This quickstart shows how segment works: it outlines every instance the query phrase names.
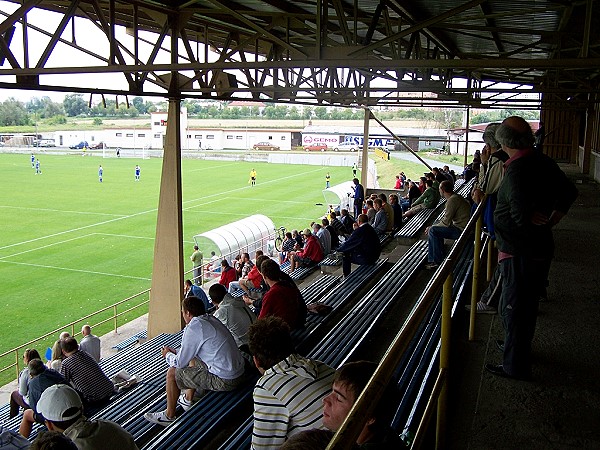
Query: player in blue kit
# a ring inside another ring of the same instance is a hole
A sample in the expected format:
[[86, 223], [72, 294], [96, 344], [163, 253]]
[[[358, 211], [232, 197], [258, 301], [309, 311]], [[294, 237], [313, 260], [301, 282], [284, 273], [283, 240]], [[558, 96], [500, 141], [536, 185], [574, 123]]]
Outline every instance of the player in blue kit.
[[98, 171], [99, 182], [102, 183], [103, 181], [103, 169], [101, 165], [100, 164]]
[[40, 167], [40, 163], [38, 158], [35, 163], [35, 170], [36, 170], [35, 174], [41, 174], [42, 172]]
[[140, 175], [141, 169], [139, 165], [136, 165], [135, 168], [135, 181], [139, 181], [140, 179]]
[[34, 168], [35, 166], [35, 157], [33, 153], [31, 155], [31, 167]]

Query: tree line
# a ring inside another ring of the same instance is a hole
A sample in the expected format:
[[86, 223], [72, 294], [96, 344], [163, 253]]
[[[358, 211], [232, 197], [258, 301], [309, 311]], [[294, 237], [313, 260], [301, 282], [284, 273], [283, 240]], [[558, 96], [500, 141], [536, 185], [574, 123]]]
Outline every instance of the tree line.
[[[53, 101], [46, 96], [40, 98], [34, 97], [25, 102], [10, 98], [0, 103], [0, 126], [35, 125], [42, 122], [51, 125], [65, 124], [69, 117], [95, 118], [94, 123], [100, 125], [103, 118], [134, 118], [148, 115], [153, 112], [166, 110], [166, 102], [150, 102], [138, 96], [133, 97], [129, 104], [110, 99], [90, 106], [82, 94], [67, 94], [62, 103]], [[363, 120], [363, 111], [359, 108], [348, 108], [319, 106], [269, 105], [262, 108], [255, 106], [228, 106], [228, 101], [218, 104], [205, 102], [200, 100], [184, 100], [181, 105], [186, 107], [189, 118], [208, 119], [261, 119], [280, 120], [284, 119], [299, 120]], [[375, 112], [381, 120], [395, 120], [409, 119], [430, 122], [433, 126], [443, 128], [453, 128], [461, 126], [464, 110], [448, 108], [394, 108]], [[471, 124], [500, 121], [511, 115], [519, 115], [529, 120], [538, 120], [540, 111], [498, 109], [500, 110], [481, 110], [471, 114]]]

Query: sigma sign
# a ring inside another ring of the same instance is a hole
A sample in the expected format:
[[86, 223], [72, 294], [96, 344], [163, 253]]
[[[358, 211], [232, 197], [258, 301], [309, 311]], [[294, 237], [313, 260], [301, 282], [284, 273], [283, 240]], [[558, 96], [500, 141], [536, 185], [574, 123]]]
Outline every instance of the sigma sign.
[[[336, 145], [340, 142], [338, 136], [324, 135], [303, 135], [303, 145], [308, 145], [318, 143], [325, 143], [330, 147]], [[371, 138], [369, 141], [369, 147], [377, 147], [386, 148], [386, 146], [393, 146], [395, 142], [394, 139], [382, 138]], [[346, 136], [341, 142], [350, 142], [360, 147], [362, 147], [364, 140], [362, 136]]]

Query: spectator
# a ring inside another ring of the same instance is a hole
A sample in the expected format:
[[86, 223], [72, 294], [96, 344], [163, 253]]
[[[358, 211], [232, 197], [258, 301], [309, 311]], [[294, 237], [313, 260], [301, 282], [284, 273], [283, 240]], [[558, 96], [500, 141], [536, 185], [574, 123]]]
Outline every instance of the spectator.
[[442, 170], [442, 174], [450, 181], [454, 184], [456, 181], [456, 176], [453, 171], [451, 171], [448, 165], [444, 165]]
[[343, 225], [345, 230], [345, 234], [348, 235], [352, 233], [353, 229], [353, 224], [355, 223], [355, 219], [351, 216], [350, 215], [347, 209], [341, 209], [340, 214], [341, 214], [340, 221]]
[[202, 252], [199, 251], [199, 247], [196, 245], [193, 247], [194, 251], [190, 257], [193, 264], [194, 278], [194, 284], [200, 284], [202, 280], [201, 277], [201, 272], [203, 256]]
[[374, 230], [376, 231], [377, 235], [381, 236], [386, 233], [387, 227], [387, 216], [383, 207], [383, 201], [379, 198], [374, 199], [374, 205], [376, 212], [375, 218], [372, 225]]
[[237, 280], [237, 274], [235, 269], [229, 265], [227, 259], [223, 259], [221, 262], [221, 275], [218, 283], [222, 285], [227, 288], [231, 282]]
[[453, 191], [453, 183], [445, 179], [440, 185], [439, 192], [446, 200], [445, 209], [441, 220], [425, 230], [425, 233], [428, 237], [428, 263], [425, 268], [431, 269], [435, 269], [442, 263], [444, 256], [444, 239], [448, 239], [457, 240], [465, 228], [470, 217], [470, 205], [468, 201]]
[[30, 403], [28, 398], [29, 394], [30, 374], [28, 363], [34, 359], [42, 359], [36, 349], [25, 349], [23, 356], [23, 362], [26, 366], [20, 372], [18, 380], [18, 389], [12, 392], [9, 403], [10, 405], [9, 417], [12, 418], [18, 415], [20, 407], [26, 410], [30, 408]]
[[382, 207], [386, 215], [386, 232], [390, 232], [393, 230], [394, 222], [394, 214], [393, 209], [389, 203], [387, 202], [387, 198], [386, 194], [382, 193], [378, 196], [380, 197], [382, 203]]
[[38, 404], [38, 412], [44, 417], [47, 428], [51, 431], [59, 431], [74, 442], [78, 449], [83, 450], [108, 449], [131, 450], [138, 450], [132, 436], [116, 423], [103, 420], [88, 420], [83, 414], [84, 409], [80, 398], [75, 390], [65, 384], [59, 384], [47, 388], [42, 394]]
[[315, 223], [312, 226], [314, 235], [316, 236], [323, 251], [323, 256], [328, 255], [331, 251], [331, 236], [328, 230], [324, 228], [321, 224]]
[[418, 187], [421, 192], [421, 194], [425, 191], [427, 187], [426, 184], [427, 178], [425, 177], [420, 177], [418, 185]]
[[256, 321], [256, 316], [245, 303], [241, 299], [232, 297], [222, 284], [215, 284], [210, 287], [209, 292], [210, 297], [217, 310], [212, 314], [223, 323], [232, 335], [238, 348], [242, 349], [248, 354], [248, 330], [251, 324]]
[[73, 387], [81, 396], [87, 408], [94, 408], [105, 405], [113, 393], [114, 386], [110, 379], [106, 376], [95, 360], [88, 354], [80, 350], [75, 338], [71, 337], [61, 340], [61, 348], [65, 358], [62, 363], [60, 373]]
[[366, 202], [367, 209], [366, 214], [368, 218], [370, 224], [372, 224], [375, 218], [376, 212], [374, 208], [374, 206], [373, 199], [367, 199]]
[[331, 250], [336, 250], [339, 245], [340, 242], [338, 234], [336, 230], [330, 224], [328, 219], [327, 218], [323, 218], [321, 222], [322, 222], [322, 226], [325, 230], [329, 232], [331, 240]]
[[262, 263], [261, 269], [265, 280], [269, 287], [269, 289], [264, 296], [262, 305], [258, 319], [270, 316], [277, 316], [284, 320], [291, 329], [303, 328], [306, 318], [306, 305], [296, 284], [285, 274], [280, 269], [279, 264], [269, 259]]
[[[407, 210], [417, 198], [419, 198], [422, 193], [420, 189], [413, 181], [409, 180], [408, 183], [409, 186], [408, 193], [400, 199], [400, 205], [404, 213]], [[425, 186], [424, 181], [422, 186]]]
[[270, 449], [279, 448], [287, 438], [304, 430], [322, 427], [322, 400], [330, 389], [334, 370], [320, 361], [305, 358], [296, 353], [293, 346], [289, 327], [281, 318], [272, 316], [260, 319], [249, 328], [249, 345], [255, 364], [262, 376], [257, 382], [253, 392], [254, 402], [254, 423], [252, 437], [252, 449]]
[[60, 336], [59, 334], [59, 339], [62, 340], [67, 339], [65, 338], [71, 337], [70, 333], [65, 331], [66, 332], [61, 332]]
[[364, 188], [359, 182], [357, 178], [352, 179], [354, 185], [353, 187], [354, 193], [350, 196], [354, 198], [354, 218], [357, 218], [362, 211], [363, 204], [365, 196]]
[[[162, 348], [161, 353], [169, 366], [166, 375], [167, 408], [163, 411], [144, 414], [144, 418], [153, 423], [168, 427], [175, 419], [177, 403], [186, 411], [191, 408], [196, 390], [201, 397], [207, 390], [220, 391], [229, 391], [238, 387], [244, 380], [244, 360], [229, 330], [216, 318], [206, 314], [203, 303], [193, 296], [183, 299], [182, 308], [182, 315], [186, 324], [180, 348], [176, 350], [166, 346]], [[180, 390], [186, 390], [185, 394]]]
[[30, 448], [30, 442], [25, 438], [12, 430], [6, 429], [0, 424], [0, 449], [13, 450], [25, 450]]
[[[323, 401], [323, 423], [326, 428], [332, 431], [337, 431], [345, 420], [354, 404], [366, 386], [377, 367], [375, 363], [364, 361], [346, 363], [334, 373], [332, 392]], [[401, 449], [406, 447], [404, 443], [390, 426], [399, 397], [395, 384], [390, 384], [385, 390], [373, 413], [364, 426], [357, 440], [357, 444], [363, 449]]]
[[47, 363], [47, 367], [48, 367], [59, 372], [61, 368], [64, 357], [61, 347], [61, 340], [59, 339], [53, 344], [51, 351], [51, 359]]
[[84, 325], [82, 328], [82, 335], [83, 337], [79, 344], [80, 350], [84, 351], [90, 355], [96, 362], [100, 362], [101, 346], [101, 342], [99, 338], [91, 333], [91, 327], [88, 325]]
[[409, 218], [424, 209], [432, 209], [436, 208], [438, 204], [440, 199], [439, 184], [437, 188], [434, 188], [434, 181], [431, 179], [427, 179], [426, 183], [427, 187], [425, 191], [418, 199], [414, 201], [410, 209], [405, 212], [403, 216], [405, 218]]
[[199, 286], [192, 284], [191, 280], [185, 280], [184, 289], [184, 297], [195, 297], [201, 300], [203, 303], [206, 311], [212, 310], [213, 306], [203, 288]]
[[348, 234], [346, 229], [343, 223], [338, 219], [338, 215], [341, 215], [341, 213], [337, 213], [332, 211], [330, 214], [330, 224], [334, 229], [339, 237], [345, 236]]
[[395, 182], [394, 189], [398, 190], [402, 189], [403, 183], [400, 177], [400, 175], [396, 175], [395, 178], [396, 179]]
[[498, 201], [494, 216], [494, 220], [502, 281], [500, 308], [505, 332], [502, 364], [486, 364], [486, 369], [494, 375], [520, 379], [529, 379], [531, 375], [531, 344], [535, 331], [540, 292], [544, 291], [554, 250], [552, 227], [557, 224], [568, 211], [578, 194], [577, 189], [553, 160], [533, 149], [533, 135], [530, 125], [521, 117], [513, 116], [504, 120], [496, 132], [496, 138], [510, 158], [506, 161], [504, 177], [498, 191]]
[[37, 405], [42, 394], [47, 388], [56, 384], [65, 384], [66, 381], [62, 375], [52, 369], [48, 369], [40, 359], [32, 359], [28, 365], [31, 378], [30, 385], [30, 404], [31, 408], [26, 410], [23, 415], [19, 431], [21, 435], [27, 438], [30, 436], [32, 428], [34, 422], [44, 424], [44, 417], [38, 412]]
[[304, 242], [301, 235], [298, 231], [299, 230], [294, 229], [293, 231], [292, 229], [292, 236], [296, 243], [295, 250], [298, 250], [303, 248]]
[[296, 267], [305, 267], [316, 264], [323, 259], [323, 251], [316, 237], [312, 235], [311, 230], [307, 228], [304, 230], [303, 235], [305, 236], [306, 242], [303, 249], [299, 251], [290, 252], [290, 274], [294, 271]]
[[338, 252], [343, 253], [343, 272], [344, 276], [348, 276], [351, 271], [351, 263], [362, 265], [367, 264], [374, 264], [381, 252], [381, 247], [378, 235], [373, 228], [368, 222], [368, 218], [364, 213], [358, 216], [358, 227], [346, 241], [338, 248]]
[[60, 432], [56, 431], [39, 431], [35, 440], [31, 444], [28, 450], [79, 450], [72, 440]]
[[234, 281], [229, 284], [229, 293], [232, 294], [239, 289], [243, 290], [245, 295], [249, 295], [251, 290], [258, 290], [261, 286], [262, 280], [262, 276], [259, 270], [260, 264], [265, 258], [269, 259], [264, 255], [259, 255], [257, 258], [257, 265], [252, 264], [252, 268], [245, 277], [240, 278], [238, 281]]
[[220, 266], [219, 262], [218, 262], [220, 258], [216, 255], [215, 251], [211, 251], [211, 256], [208, 264], [206, 265], [205, 270], [206, 272], [214, 274], [220, 271]]
[[393, 211], [393, 229], [395, 230], [399, 229], [402, 225], [402, 215], [403, 211], [399, 203], [399, 197], [395, 194], [389, 194], [389, 203]]
[[286, 232], [285, 237], [282, 243], [281, 251], [279, 254], [279, 261], [280, 265], [287, 261], [288, 261], [288, 256], [289, 252], [293, 251], [295, 246], [296, 242], [293, 238], [291, 232]]
[[285, 442], [280, 448], [280, 450], [325, 450], [333, 437], [334, 433], [328, 430], [318, 429], [309, 429], [293, 435], [288, 439]]

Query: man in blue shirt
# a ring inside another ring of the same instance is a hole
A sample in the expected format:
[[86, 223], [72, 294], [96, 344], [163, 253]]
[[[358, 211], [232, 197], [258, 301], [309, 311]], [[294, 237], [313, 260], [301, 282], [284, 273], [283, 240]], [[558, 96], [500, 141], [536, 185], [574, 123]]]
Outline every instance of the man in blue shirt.
[[100, 164], [98, 171], [99, 182], [103, 183], [103, 169], [101, 165]]
[[353, 180], [354, 186], [353, 188], [355, 193], [351, 196], [354, 198], [354, 215], [355, 221], [362, 212], [362, 208], [364, 200], [364, 189], [357, 178], [354, 178]]
[[135, 181], [139, 181], [140, 179], [140, 175], [141, 169], [139, 165], [136, 165], [135, 168]]
[[195, 297], [201, 300], [204, 305], [206, 311], [209, 311], [213, 309], [213, 304], [209, 300], [207, 295], [201, 287], [194, 285], [189, 279], [185, 281], [184, 292], [184, 298], [191, 297]]

